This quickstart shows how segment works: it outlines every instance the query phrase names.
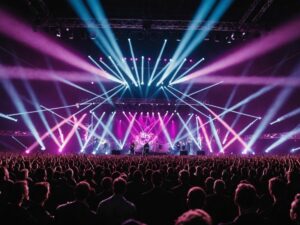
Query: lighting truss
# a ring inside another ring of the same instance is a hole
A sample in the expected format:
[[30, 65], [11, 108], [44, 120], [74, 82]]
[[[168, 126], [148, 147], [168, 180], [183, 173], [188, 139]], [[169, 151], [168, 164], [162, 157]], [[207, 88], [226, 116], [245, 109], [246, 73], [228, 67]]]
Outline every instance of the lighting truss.
[[214, 23], [212, 27], [207, 27], [207, 21], [201, 21], [198, 26], [190, 27], [189, 28], [190, 22], [189, 20], [154, 20], [132, 19], [109, 19], [106, 23], [102, 21], [100, 22], [94, 19], [90, 19], [86, 21], [86, 23], [77, 18], [65, 18], [61, 18], [51, 19], [38, 27], [43, 28], [52, 28], [52, 29], [64, 27], [73, 28], [100, 29], [104, 29], [109, 28], [113, 29], [144, 30], [145, 28], [145, 23], [149, 24], [152, 30], [185, 30], [189, 29], [200, 30], [207, 30], [229, 32], [243, 31], [244, 32], [262, 32], [262, 27], [260, 27], [256, 24], [248, 23], [243, 23], [242, 25], [238, 22], [218, 22]]

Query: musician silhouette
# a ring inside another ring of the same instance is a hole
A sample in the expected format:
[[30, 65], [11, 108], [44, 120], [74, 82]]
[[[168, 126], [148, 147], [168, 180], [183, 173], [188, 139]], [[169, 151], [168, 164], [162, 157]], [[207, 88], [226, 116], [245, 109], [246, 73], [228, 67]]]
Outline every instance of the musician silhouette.
[[135, 154], [135, 144], [133, 141], [130, 146], [130, 154], [133, 155]]
[[146, 143], [145, 144], [143, 150], [143, 155], [148, 155], [149, 153], [150, 147], [148, 142]]

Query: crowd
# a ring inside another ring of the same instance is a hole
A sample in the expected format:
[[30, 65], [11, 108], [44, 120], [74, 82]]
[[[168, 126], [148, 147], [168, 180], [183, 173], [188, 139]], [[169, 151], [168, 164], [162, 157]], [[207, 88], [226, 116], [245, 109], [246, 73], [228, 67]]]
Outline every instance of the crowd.
[[287, 156], [253, 157], [157, 156], [98, 156], [76, 155], [18, 155], [2, 153], [0, 157], [0, 212], [1, 224], [65, 224], [144, 225], [166, 225], [170, 224], [181, 225], [281, 225], [300, 224], [300, 158]]

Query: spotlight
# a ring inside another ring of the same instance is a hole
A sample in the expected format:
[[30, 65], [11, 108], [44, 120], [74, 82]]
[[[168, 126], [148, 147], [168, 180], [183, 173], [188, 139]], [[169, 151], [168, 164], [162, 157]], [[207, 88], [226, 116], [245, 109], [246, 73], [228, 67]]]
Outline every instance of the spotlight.
[[57, 30], [56, 37], [60, 38], [61, 36], [61, 30], [58, 28]]
[[294, 153], [296, 151], [300, 150], [300, 147], [295, 147], [297, 148], [293, 148], [289, 151], [292, 153]]
[[95, 40], [96, 39], [96, 35], [93, 31], [91, 34], [90, 32], [90, 38], [91, 40]]
[[42, 145], [41, 150], [46, 150], [45, 146], [43, 146]]
[[230, 44], [232, 43], [232, 38], [231, 40], [229, 36], [226, 36], [225, 39], [229, 45]]
[[232, 33], [231, 35], [231, 39], [234, 41], [236, 39], [235, 34], [236, 33]]
[[70, 32], [69, 36], [69, 40], [73, 40], [74, 38], [74, 33], [72, 32]]

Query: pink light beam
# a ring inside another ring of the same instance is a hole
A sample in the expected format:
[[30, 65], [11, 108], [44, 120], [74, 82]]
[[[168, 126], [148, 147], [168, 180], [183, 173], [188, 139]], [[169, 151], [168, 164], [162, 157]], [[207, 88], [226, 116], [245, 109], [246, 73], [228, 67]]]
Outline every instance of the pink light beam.
[[90, 64], [80, 57], [76, 55], [66, 48], [62, 47], [62, 46], [43, 34], [34, 32], [32, 28], [19, 21], [8, 13], [0, 9], [0, 32], [10, 38], [16, 41], [26, 45], [40, 52], [48, 55], [61, 61], [90, 73], [95, 74], [99, 76], [119, 83], [123, 83], [123, 82], [111, 75], [97, 68]]
[[205, 126], [202, 121], [200, 117], [198, 116], [197, 118], [198, 120], [203, 133], [205, 140], [210, 152], [212, 153], [213, 152], [212, 148], [207, 132], [205, 128]]
[[238, 64], [246, 61], [255, 57], [257, 57], [267, 53], [290, 42], [297, 40], [300, 36], [300, 19], [298, 18], [291, 22], [286, 25], [282, 26], [264, 37], [258, 40], [252, 42], [239, 49], [228, 55], [223, 57], [219, 60], [199, 70], [171, 83], [173, 84], [185, 82], [192, 79], [215, 72]]
[[81, 124], [84, 119], [85, 118], [87, 114], [84, 114], [79, 120], [78, 122], [75, 116], [75, 123], [73, 127], [66, 137], [63, 144], [60, 147], [58, 151], [60, 153], [62, 152], [64, 148], [70, 140], [75, 133], [79, 126], [79, 124]]

